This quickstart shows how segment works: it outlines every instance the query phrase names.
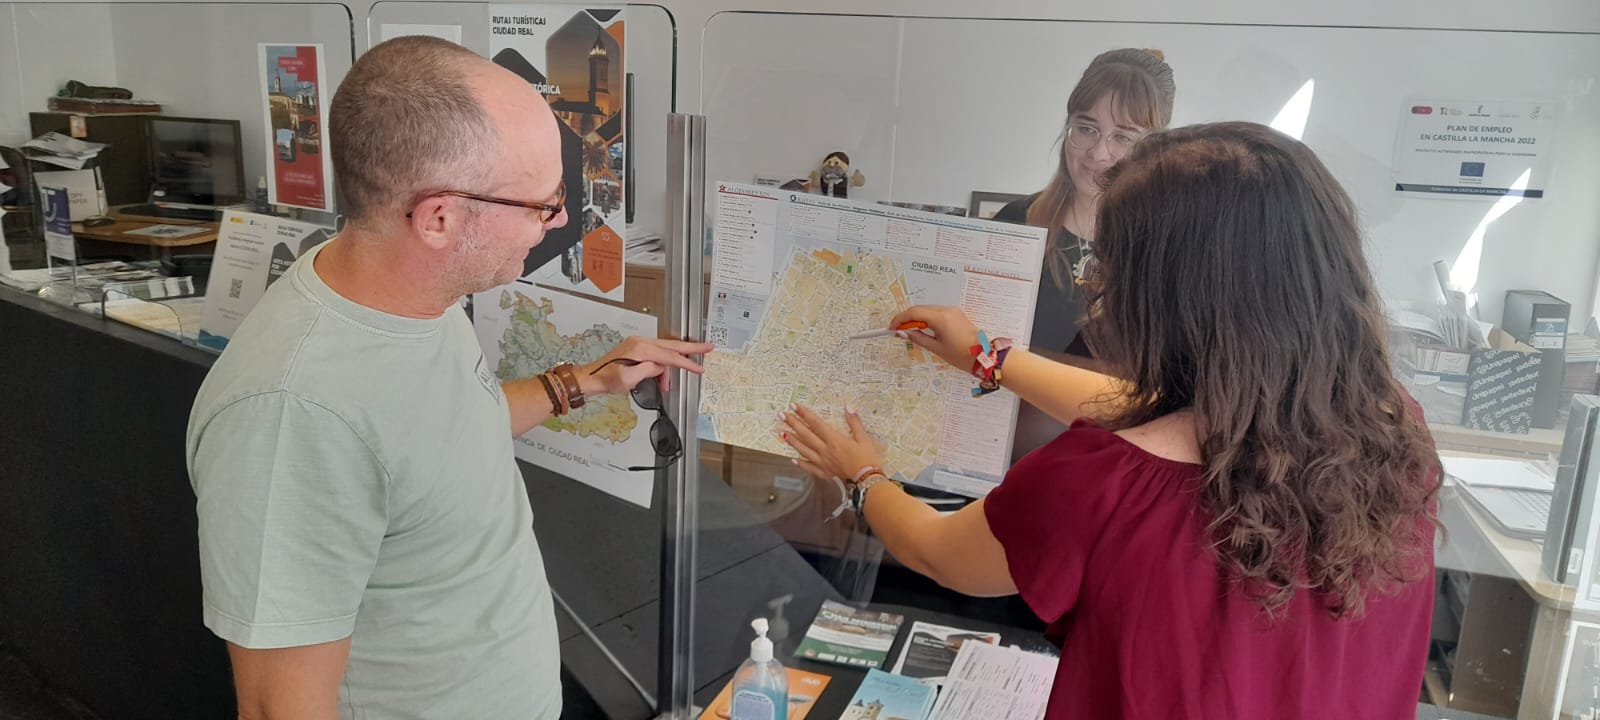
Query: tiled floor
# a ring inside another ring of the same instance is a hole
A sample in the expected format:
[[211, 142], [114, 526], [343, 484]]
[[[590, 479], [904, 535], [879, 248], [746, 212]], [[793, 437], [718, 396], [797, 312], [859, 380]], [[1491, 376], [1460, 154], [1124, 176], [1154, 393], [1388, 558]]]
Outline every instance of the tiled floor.
[[[0, 720], [101, 720], [98, 716], [70, 698], [45, 686], [32, 672], [25, 663], [10, 652], [4, 644], [0, 642]], [[563, 669], [562, 678], [564, 705], [563, 720], [604, 720], [604, 716], [589, 695], [580, 688]]]

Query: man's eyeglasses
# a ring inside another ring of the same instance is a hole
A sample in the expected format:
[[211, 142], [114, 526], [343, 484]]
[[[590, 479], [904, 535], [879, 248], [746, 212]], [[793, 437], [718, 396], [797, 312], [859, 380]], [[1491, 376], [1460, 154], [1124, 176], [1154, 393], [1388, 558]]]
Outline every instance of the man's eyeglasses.
[[[634, 402], [644, 410], [657, 412], [657, 418], [650, 428], [650, 441], [659, 463], [653, 466], [636, 466], [624, 468], [628, 471], [660, 470], [670, 466], [683, 456], [683, 443], [677, 428], [665, 411], [658, 378], [648, 378], [631, 389], [630, 394]], [[590, 372], [592, 376], [613, 362], [630, 366], [637, 365], [641, 362], [630, 358], [616, 358], [601, 365]]]
[[1106, 136], [1099, 129], [1092, 125], [1074, 122], [1068, 126], [1067, 141], [1073, 147], [1080, 150], [1091, 150], [1099, 144], [1104, 136], [1108, 139], [1108, 150], [1112, 156], [1119, 159], [1126, 156], [1135, 144], [1144, 137], [1144, 133], [1135, 133], [1117, 129]]
[[[564, 204], [566, 197], [566, 188], [564, 181], [558, 186], [558, 191], [554, 203], [550, 204], [521, 201], [457, 191], [441, 191], [428, 194], [426, 197], [448, 196], [539, 211], [541, 222], [548, 223], [560, 214], [564, 208]], [[413, 213], [407, 212], [406, 217], [411, 218]]]

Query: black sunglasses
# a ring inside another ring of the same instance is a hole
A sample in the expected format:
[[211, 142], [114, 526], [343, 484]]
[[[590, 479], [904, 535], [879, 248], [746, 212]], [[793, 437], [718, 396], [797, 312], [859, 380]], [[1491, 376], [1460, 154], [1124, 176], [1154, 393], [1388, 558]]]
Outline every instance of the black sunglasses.
[[[657, 470], [667, 468], [683, 456], [683, 443], [678, 430], [664, 409], [664, 401], [657, 378], [648, 378], [631, 389], [630, 394], [634, 402], [644, 410], [657, 412], [657, 418], [650, 428], [650, 443], [660, 463], [653, 466], [635, 466], [624, 468], [629, 471]], [[610, 364], [618, 363], [630, 366], [637, 365], [641, 362], [630, 358], [616, 358], [597, 367], [589, 373], [593, 375]]]

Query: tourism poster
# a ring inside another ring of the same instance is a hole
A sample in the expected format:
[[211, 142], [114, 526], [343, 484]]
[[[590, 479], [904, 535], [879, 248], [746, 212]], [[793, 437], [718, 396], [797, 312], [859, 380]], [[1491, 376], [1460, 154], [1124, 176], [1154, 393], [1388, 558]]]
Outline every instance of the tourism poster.
[[561, 132], [567, 216], [566, 226], [551, 230], [526, 260], [524, 278], [543, 285], [615, 301], [623, 300], [625, 211], [623, 190], [626, 149], [625, 125], [624, 14], [623, 7], [588, 7], [569, 5], [491, 5], [490, 10], [490, 53], [492, 61], [522, 77], [549, 102]]
[[267, 177], [269, 203], [332, 213], [334, 209], [331, 156], [323, 138], [327, 123], [328, 101], [321, 44], [284, 44], [260, 43], [258, 50], [267, 156], [271, 162]]

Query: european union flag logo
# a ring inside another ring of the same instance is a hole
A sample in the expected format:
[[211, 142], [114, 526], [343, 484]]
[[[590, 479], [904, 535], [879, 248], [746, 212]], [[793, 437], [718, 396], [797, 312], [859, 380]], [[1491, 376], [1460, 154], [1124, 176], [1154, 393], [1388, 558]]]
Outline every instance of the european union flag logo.
[[1485, 163], [1481, 162], [1462, 162], [1460, 168], [1460, 177], [1466, 177], [1483, 178], [1485, 170]]

